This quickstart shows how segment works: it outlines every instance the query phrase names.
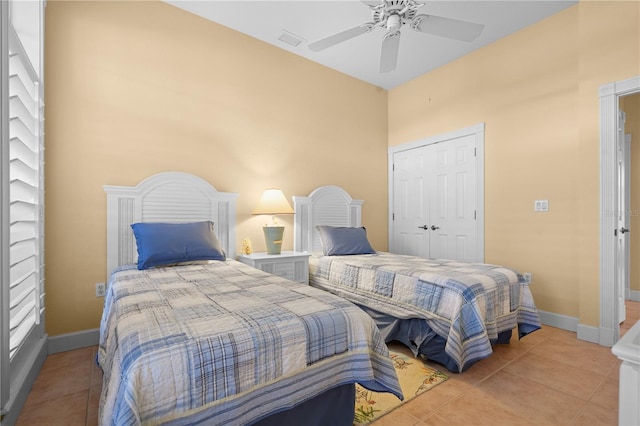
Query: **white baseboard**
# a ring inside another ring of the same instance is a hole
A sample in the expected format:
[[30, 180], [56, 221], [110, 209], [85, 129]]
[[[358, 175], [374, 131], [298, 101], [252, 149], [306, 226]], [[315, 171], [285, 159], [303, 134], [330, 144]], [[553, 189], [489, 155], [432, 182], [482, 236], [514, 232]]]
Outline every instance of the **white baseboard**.
[[635, 301], [640, 301], [640, 291], [632, 290], [630, 292], [630, 300]]
[[[600, 328], [592, 326], [582, 325], [584, 324], [578, 324], [577, 337], [580, 340], [586, 341], [598, 344], [603, 344], [601, 336]], [[608, 344], [604, 346], [609, 346]]]
[[541, 321], [543, 325], [547, 325], [558, 328], [577, 333], [577, 339], [587, 341], [594, 343], [600, 344], [600, 331], [598, 327], [588, 326], [579, 323], [579, 319], [574, 317], [539, 310], [538, 312]]
[[48, 342], [48, 353], [50, 354], [72, 350], [92, 346], [98, 345], [99, 341], [99, 329], [91, 329], [78, 332], [49, 337]]
[[578, 339], [610, 347], [613, 345], [613, 330], [608, 330], [597, 327], [580, 324], [578, 318], [571, 317], [564, 315], [543, 311], [538, 311], [540, 319], [543, 325], [547, 325], [569, 331], [576, 332]]
[[538, 310], [538, 313], [542, 324], [574, 332], [577, 332], [579, 322], [577, 318], [571, 317], [564, 315]]

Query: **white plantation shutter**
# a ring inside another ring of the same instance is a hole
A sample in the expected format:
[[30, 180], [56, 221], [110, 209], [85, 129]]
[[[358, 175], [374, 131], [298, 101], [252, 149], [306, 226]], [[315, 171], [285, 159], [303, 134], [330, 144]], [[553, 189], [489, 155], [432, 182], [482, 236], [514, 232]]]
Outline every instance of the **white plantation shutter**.
[[3, 424], [14, 424], [47, 353], [47, 338], [42, 321], [44, 317], [44, 160], [42, 61], [43, 51], [44, 2], [40, 0], [0, 1], [0, 63], [1, 67], [0, 94], [0, 232], [0, 414]]
[[40, 315], [44, 307], [40, 268], [41, 208], [42, 186], [40, 181], [41, 169], [41, 97], [38, 73], [34, 70], [28, 57], [11, 25], [9, 31], [9, 144], [10, 248], [9, 252], [10, 266], [10, 340], [9, 347], [11, 359], [31, 330], [40, 320]]

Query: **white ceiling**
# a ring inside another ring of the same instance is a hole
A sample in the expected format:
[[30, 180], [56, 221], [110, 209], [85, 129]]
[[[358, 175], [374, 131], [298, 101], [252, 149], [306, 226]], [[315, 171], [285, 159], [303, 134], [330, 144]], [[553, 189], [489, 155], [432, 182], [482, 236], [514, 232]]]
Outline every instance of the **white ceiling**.
[[[403, 25], [396, 70], [388, 73], [379, 73], [381, 41], [387, 30], [378, 27], [372, 31], [319, 52], [313, 52], [307, 47], [308, 43], [366, 22], [371, 22], [371, 11], [364, 2], [353, 0], [325, 1], [297, 0], [280, 1], [260, 0], [255, 1], [243, 0], [228, 1], [208, 0], [164, 0], [168, 3], [338, 71], [382, 88], [390, 89], [441, 66], [575, 4], [579, 0], [510, 0], [494, 1], [472, 0], [427, 0], [417, 13], [428, 14], [484, 24], [486, 28], [474, 42], [464, 42], [417, 32]], [[284, 32], [303, 40], [296, 48], [279, 39]]]

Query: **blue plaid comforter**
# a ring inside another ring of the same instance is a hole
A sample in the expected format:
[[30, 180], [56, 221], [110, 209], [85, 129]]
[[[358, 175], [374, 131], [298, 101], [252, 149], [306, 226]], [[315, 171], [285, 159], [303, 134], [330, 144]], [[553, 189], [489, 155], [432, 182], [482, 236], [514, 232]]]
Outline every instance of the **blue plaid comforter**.
[[115, 271], [109, 281], [100, 331], [98, 362], [104, 372], [103, 387], [100, 404], [100, 425], [164, 424], [247, 424], [307, 400], [339, 385], [357, 382], [374, 391], [390, 392], [403, 399], [394, 368], [378, 329], [370, 318], [350, 302], [317, 289], [277, 277], [232, 260], [201, 265], [169, 267], [140, 271], [132, 267]]
[[310, 261], [310, 284], [343, 297], [356, 303], [397, 318], [421, 318], [426, 320], [429, 327], [446, 341], [445, 351], [456, 363], [460, 372], [468, 364], [488, 356], [492, 353], [491, 342], [497, 339], [499, 333], [519, 327], [520, 336], [540, 328], [539, 316], [528, 285], [520, 274], [509, 268], [489, 264], [469, 263], [438, 259], [430, 259], [379, 252], [369, 255], [312, 257]]

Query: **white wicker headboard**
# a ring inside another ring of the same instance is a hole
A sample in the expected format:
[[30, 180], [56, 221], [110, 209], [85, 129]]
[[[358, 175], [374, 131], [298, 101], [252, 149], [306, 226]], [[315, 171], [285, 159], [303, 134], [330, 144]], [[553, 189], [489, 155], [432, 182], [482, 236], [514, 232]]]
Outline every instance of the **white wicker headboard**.
[[134, 236], [130, 224], [142, 222], [159, 222], [180, 223], [210, 220], [214, 222], [216, 234], [228, 258], [235, 259], [236, 238], [235, 233], [236, 203], [238, 194], [219, 192], [205, 180], [191, 174], [180, 172], [164, 172], [152, 176], [142, 181], [134, 187], [106, 185], [103, 187], [107, 195], [107, 278], [117, 266], [137, 263], [137, 250]]
[[307, 196], [293, 196], [295, 217], [294, 224], [294, 250], [314, 252], [322, 250], [319, 234], [315, 228], [317, 225], [344, 226], [357, 227], [361, 226], [361, 216], [363, 200], [354, 200], [347, 191], [337, 186], [330, 185], [317, 188]]

